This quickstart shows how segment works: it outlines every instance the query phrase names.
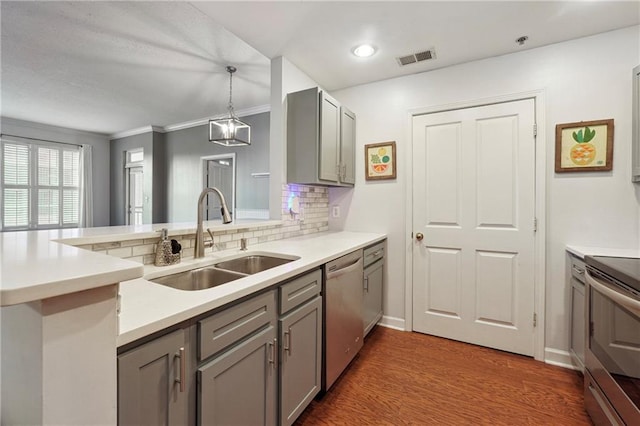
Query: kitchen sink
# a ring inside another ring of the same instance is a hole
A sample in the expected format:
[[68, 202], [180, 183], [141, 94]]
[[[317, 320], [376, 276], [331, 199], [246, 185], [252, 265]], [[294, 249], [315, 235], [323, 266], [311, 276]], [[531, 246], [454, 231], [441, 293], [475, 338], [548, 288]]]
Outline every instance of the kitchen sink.
[[213, 266], [217, 268], [244, 274], [254, 274], [260, 272], [297, 260], [296, 258], [286, 258], [269, 255], [256, 254], [253, 254], [217, 263]]
[[246, 276], [246, 274], [239, 273], [208, 267], [205, 268], [195, 269], [183, 272], [151, 279], [149, 281], [177, 289], [191, 291], [212, 288]]
[[216, 263], [216, 264], [160, 277], [154, 278], [148, 278], [146, 280], [159, 284], [181, 290], [191, 291], [211, 288], [254, 274], [297, 260], [300, 257], [294, 256], [263, 252], [253, 252]]

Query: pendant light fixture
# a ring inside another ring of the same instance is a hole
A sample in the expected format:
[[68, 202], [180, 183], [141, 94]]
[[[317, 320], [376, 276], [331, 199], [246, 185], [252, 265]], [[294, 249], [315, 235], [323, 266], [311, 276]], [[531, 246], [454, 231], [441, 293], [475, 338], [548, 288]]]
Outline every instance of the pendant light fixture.
[[209, 141], [224, 146], [241, 146], [250, 145], [250, 126], [237, 118], [235, 114], [232, 99], [232, 75], [238, 70], [233, 66], [227, 66], [226, 69], [229, 74], [229, 92], [228, 117], [217, 119], [213, 119], [209, 120]]

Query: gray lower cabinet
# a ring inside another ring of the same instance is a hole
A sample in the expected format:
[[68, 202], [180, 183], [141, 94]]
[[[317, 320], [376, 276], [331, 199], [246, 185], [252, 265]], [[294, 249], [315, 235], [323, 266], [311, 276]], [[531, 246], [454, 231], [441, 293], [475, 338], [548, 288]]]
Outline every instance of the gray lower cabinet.
[[380, 320], [383, 314], [383, 302], [382, 298], [384, 277], [385, 245], [385, 241], [364, 249], [363, 293], [363, 318], [364, 336], [366, 336]]
[[321, 389], [322, 343], [322, 275], [319, 269], [289, 281], [274, 289], [212, 313], [186, 321], [181, 328], [136, 347], [118, 356], [118, 424], [123, 425], [261, 425], [292, 424]]
[[640, 65], [639, 65], [633, 69], [632, 80], [633, 80], [632, 87], [632, 97], [633, 101], [632, 110], [632, 181], [640, 184]]
[[279, 320], [280, 326], [280, 340], [282, 348], [280, 378], [281, 397], [280, 401], [281, 425], [291, 425], [304, 410], [321, 389], [322, 341], [322, 297], [315, 297], [310, 301], [286, 315]]
[[281, 351], [280, 362], [280, 424], [288, 426], [292, 424], [319, 392], [322, 385], [322, 302], [321, 292], [322, 288], [322, 273], [319, 269], [303, 275], [284, 284], [280, 288], [280, 299], [279, 338]]
[[187, 376], [189, 371], [187, 367], [188, 357], [187, 353], [188, 335], [186, 330], [178, 330], [136, 348], [118, 357], [118, 425], [183, 425], [188, 424], [188, 395]]
[[275, 425], [277, 421], [277, 344], [275, 327], [270, 326], [199, 368], [197, 373], [199, 386], [198, 399], [199, 425]]
[[586, 318], [585, 307], [585, 279], [584, 275], [586, 269], [585, 264], [581, 259], [569, 254], [570, 268], [569, 282], [570, 288], [571, 320], [570, 329], [570, 353], [573, 361], [580, 370], [584, 371], [585, 352], [586, 348], [585, 337], [585, 328]]

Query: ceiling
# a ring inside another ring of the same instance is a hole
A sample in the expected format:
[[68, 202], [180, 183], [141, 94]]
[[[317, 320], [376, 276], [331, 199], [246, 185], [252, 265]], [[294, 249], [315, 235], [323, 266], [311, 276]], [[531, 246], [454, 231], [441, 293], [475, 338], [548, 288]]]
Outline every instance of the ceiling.
[[[237, 111], [248, 110], [269, 104], [270, 58], [284, 56], [329, 91], [515, 52], [625, 27], [640, 24], [640, 1], [501, 2], [320, 2], [298, 1], [270, 2], [13, 2], [1, 1], [1, 116], [109, 134], [150, 125], [164, 126], [196, 120], [225, 112], [228, 101], [228, 75], [224, 68], [230, 63], [239, 68], [233, 79], [233, 102]], [[400, 67], [395, 58], [430, 48], [435, 48], [436, 59]], [[370, 59], [356, 58], [350, 50], [360, 42], [373, 43], [379, 51]], [[529, 37], [523, 46], [514, 41], [523, 34]]]

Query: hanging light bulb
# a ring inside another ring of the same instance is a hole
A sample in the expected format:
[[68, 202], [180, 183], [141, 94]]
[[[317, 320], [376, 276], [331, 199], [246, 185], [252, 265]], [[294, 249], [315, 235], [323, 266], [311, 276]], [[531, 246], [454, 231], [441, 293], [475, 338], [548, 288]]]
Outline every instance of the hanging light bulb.
[[229, 83], [229, 92], [228, 117], [217, 119], [211, 119], [209, 122], [209, 141], [218, 144], [225, 146], [237, 146], [250, 145], [250, 126], [237, 118], [235, 114], [232, 99], [232, 75], [238, 70], [232, 66], [227, 66], [226, 69], [230, 76]]

